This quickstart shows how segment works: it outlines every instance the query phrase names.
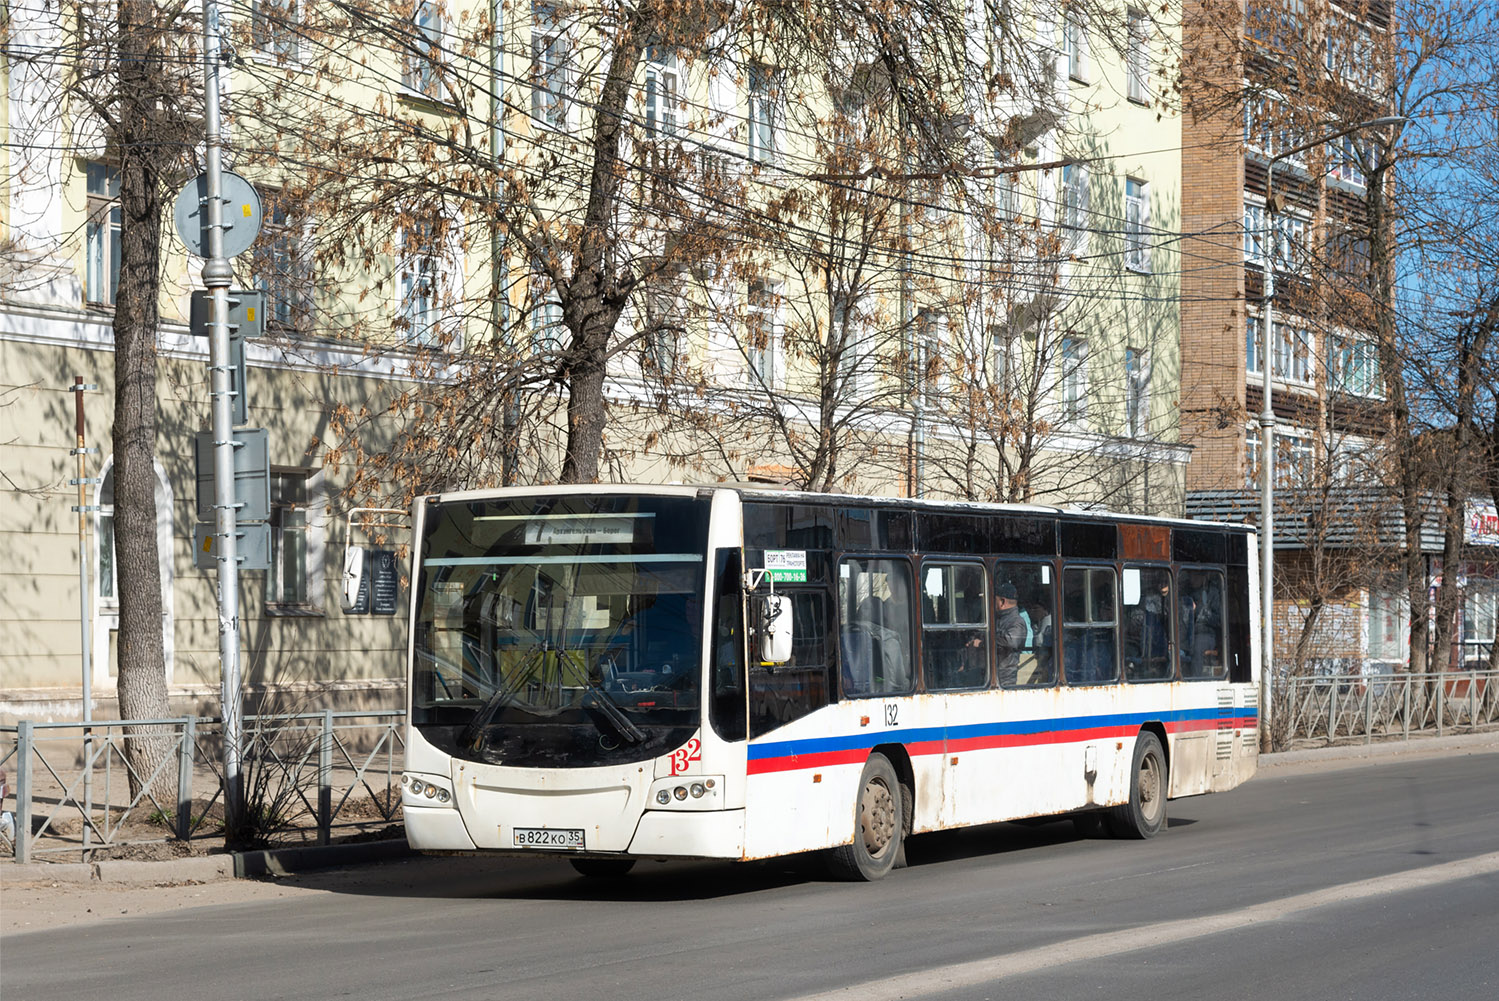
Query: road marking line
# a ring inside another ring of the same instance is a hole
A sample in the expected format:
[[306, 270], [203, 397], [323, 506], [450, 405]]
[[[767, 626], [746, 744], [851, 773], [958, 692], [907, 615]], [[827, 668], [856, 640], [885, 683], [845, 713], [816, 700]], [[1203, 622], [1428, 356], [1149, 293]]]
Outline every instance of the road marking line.
[[936, 995], [1070, 963], [1093, 960], [1177, 943], [1274, 921], [1302, 911], [1499, 873], [1499, 852], [1363, 880], [1267, 902], [1224, 913], [1118, 929], [998, 956], [846, 986], [830, 991], [796, 997], [786, 1001], [891, 1001]]

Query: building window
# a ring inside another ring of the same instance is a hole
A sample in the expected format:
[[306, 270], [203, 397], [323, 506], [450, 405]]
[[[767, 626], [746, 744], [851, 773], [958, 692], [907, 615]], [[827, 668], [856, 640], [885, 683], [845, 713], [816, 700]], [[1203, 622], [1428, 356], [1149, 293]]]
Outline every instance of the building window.
[[312, 471], [298, 468], [294, 470], [272, 470], [270, 477], [271, 505], [270, 518], [271, 540], [271, 566], [266, 579], [266, 601], [268, 605], [293, 606], [309, 605], [308, 514], [308, 480]]
[[[1470, 577], [1464, 598], [1462, 625], [1462, 640], [1466, 643], [1493, 644], [1496, 638], [1496, 625], [1499, 621], [1499, 580]], [[1464, 652], [1470, 657], [1475, 656], [1478, 651]]]
[[[1275, 485], [1280, 488], [1297, 488], [1309, 486], [1314, 482], [1314, 447], [1311, 437], [1282, 430], [1276, 432], [1276, 463], [1274, 471]], [[1258, 489], [1261, 485], [1260, 459], [1261, 453], [1261, 428], [1253, 427], [1248, 430], [1246, 440], [1246, 459], [1244, 469], [1246, 489]]]
[[557, 9], [550, 4], [534, 3], [532, 9], [531, 47], [532, 51], [532, 117], [537, 121], [554, 128], [564, 128], [567, 123], [570, 50], [570, 40], [564, 26], [559, 22]]
[[1270, 215], [1263, 205], [1245, 201], [1243, 214], [1244, 256], [1247, 262], [1263, 269], [1268, 266], [1267, 253], [1273, 250], [1275, 270], [1298, 273], [1304, 270], [1308, 222], [1305, 218], [1288, 213], [1275, 215], [1273, 240], [1270, 230]]
[[1372, 340], [1348, 335], [1331, 337], [1330, 366], [1330, 377], [1335, 391], [1366, 397], [1379, 398], [1383, 395], [1379, 369], [1377, 346]]
[[1087, 38], [1084, 24], [1079, 15], [1069, 13], [1065, 18], [1062, 28], [1062, 49], [1067, 61], [1068, 75], [1071, 80], [1087, 83]]
[[1127, 76], [1127, 96], [1129, 100], [1140, 103], [1148, 103], [1150, 99], [1149, 37], [1150, 33], [1149, 19], [1145, 13], [1130, 8], [1127, 13], [1128, 47], [1126, 62]]
[[120, 265], [121, 214], [119, 199], [119, 171], [115, 166], [90, 161], [86, 167], [87, 191], [86, 259], [85, 280], [87, 303], [101, 305], [113, 305], [117, 291]]
[[1127, 347], [1125, 352], [1126, 410], [1126, 429], [1130, 438], [1140, 438], [1149, 435], [1149, 417], [1151, 367], [1148, 352], [1138, 347]]
[[1243, 210], [1243, 225], [1244, 257], [1247, 262], [1263, 268], [1266, 260], [1268, 214], [1263, 206], [1250, 203], [1246, 201]]
[[1313, 381], [1312, 359], [1313, 355], [1312, 345], [1313, 335], [1303, 326], [1277, 322], [1275, 328], [1273, 375], [1286, 381], [1310, 385]]
[[1304, 0], [1250, 0], [1246, 8], [1246, 35], [1261, 45], [1283, 53], [1292, 41], [1300, 36], [1302, 18], [1304, 14]]
[[778, 374], [777, 358], [781, 342], [780, 295], [779, 285], [763, 280], [756, 280], [749, 283], [746, 322], [747, 340], [745, 354], [753, 381], [759, 388], [776, 388]]
[[1149, 235], [1149, 195], [1147, 182], [1129, 177], [1125, 187], [1125, 219], [1126, 265], [1131, 270], [1148, 273], [1151, 269], [1151, 245]]
[[948, 391], [948, 383], [942, 362], [943, 347], [949, 343], [949, 320], [946, 315], [933, 310], [923, 309], [917, 314], [918, 366], [917, 376], [923, 404], [930, 409], [938, 407], [944, 394]]
[[1064, 337], [1061, 343], [1061, 399], [1064, 419], [1076, 422], [1082, 422], [1087, 417], [1088, 373], [1088, 342], [1084, 339], [1073, 337]]
[[855, 402], [857, 396], [873, 387], [876, 359], [859, 311], [848, 307], [848, 299], [840, 294], [833, 299], [829, 334], [832, 344], [841, 346], [837, 366], [839, 374], [841, 395], [845, 402]]
[[[1304, 134], [1295, 121], [1289, 104], [1276, 95], [1262, 95], [1248, 99], [1245, 104], [1244, 141], [1247, 150], [1266, 160], [1305, 144]], [[1285, 157], [1283, 162], [1302, 168], [1306, 163], [1306, 149]]]
[[750, 159], [759, 162], [768, 162], [774, 159], [777, 151], [778, 85], [777, 77], [773, 69], [760, 65], [751, 65], [748, 71], [747, 89], [748, 93], [748, 146]]
[[1088, 240], [1090, 186], [1087, 169], [1082, 164], [1067, 164], [1062, 167], [1062, 222], [1065, 245], [1080, 252], [1086, 252]]
[[302, 0], [254, 0], [251, 7], [253, 45], [256, 51], [272, 57], [279, 62], [296, 63], [300, 61], [300, 48], [299, 31], [302, 21]]
[[[994, 182], [994, 204], [996, 214], [1002, 225], [1006, 227], [1018, 217], [1019, 209], [1015, 177], [1011, 172], [1006, 174], [996, 174]], [[998, 166], [1005, 166], [1002, 162]]]
[[675, 54], [654, 45], [648, 48], [646, 63], [645, 92], [645, 124], [648, 135], [653, 138], [659, 135], [670, 135], [676, 131], [680, 107], [678, 62]]
[[1374, 469], [1375, 449], [1369, 441], [1342, 436], [1331, 447], [1330, 465], [1334, 482], [1344, 485], [1375, 485]]
[[115, 513], [113, 490], [113, 464], [104, 475], [97, 496], [98, 507], [95, 538], [97, 562], [97, 594], [102, 605], [113, 606], [118, 604], [116, 581], [116, 565], [114, 521]]
[[531, 345], [533, 353], [540, 358], [554, 357], [564, 346], [566, 328], [563, 318], [562, 304], [551, 297], [544, 301], [533, 307], [531, 314]]
[[304, 227], [292, 211], [287, 198], [277, 191], [265, 194], [262, 231], [252, 250], [255, 286], [267, 293], [267, 325], [287, 331], [308, 328], [307, 306], [311, 281], [308, 256], [304, 243]]
[[1365, 188], [1366, 180], [1363, 168], [1364, 154], [1372, 152], [1374, 148], [1367, 144], [1361, 145], [1357, 136], [1348, 135], [1327, 143], [1326, 152], [1330, 179], [1361, 191]]
[[398, 326], [401, 342], [418, 347], [455, 349], [461, 346], [461, 323], [453, 308], [455, 293], [460, 286], [463, 269], [462, 231], [460, 221], [446, 214], [446, 207], [435, 206], [407, 212], [416, 220], [405, 225], [400, 232], [401, 257], [398, 269]]
[[441, 264], [436, 235], [431, 224], [417, 223], [407, 228], [403, 235], [402, 251], [400, 320], [403, 326], [402, 341], [420, 347], [436, 347], [440, 338], [440, 316]]
[[1003, 394], [1009, 391], [1012, 373], [1019, 371], [1015, 354], [1018, 349], [1018, 339], [1012, 330], [1003, 326], [990, 327], [989, 338], [988, 363], [986, 367], [993, 388]]
[[425, 97], [437, 99], [442, 96], [441, 75], [443, 60], [443, 24], [439, 4], [430, 0], [421, 0], [413, 11], [411, 48], [406, 57], [402, 83], [410, 90]]
[[1280, 485], [1288, 487], [1308, 486], [1313, 482], [1314, 464], [1314, 452], [1312, 440], [1308, 437], [1283, 432], [1277, 435], [1277, 481]]
[[1329, 75], [1347, 85], [1367, 92], [1377, 90], [1383, 81], [1376, 56], [1373, 34], [1367, 25], [1360, 24], [1348, 17], [1335, 15], [1328, 20], [1324, 49], [1325, 66]]

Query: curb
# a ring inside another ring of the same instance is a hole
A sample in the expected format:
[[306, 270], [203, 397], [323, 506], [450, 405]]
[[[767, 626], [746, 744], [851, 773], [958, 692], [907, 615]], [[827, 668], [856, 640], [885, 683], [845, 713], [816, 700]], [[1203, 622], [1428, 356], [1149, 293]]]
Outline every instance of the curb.
[[1469, 753], [1490, 753], [1499, 751], [1499, 730], [1489, 729], [1480, 731], [1442, 736], [1418, 737], [1401, 740], [1378, 740], [1366, 743], [1362, 741], [1260, 754], [1258, 758], [1261, 769], [1317, 761], [1369, 762], [1403, 756], [1416, 756], [1458, 751]]
[[265, 876], [284, 876], [296, 873], [340, 866], [364, 864], [402, 858], [415, 854], [404, 838], [342, 845], [310, 846], [239, 853], [224, 857], [233, 859], [232, 873], [226, 873], [240, 879]]
[[161, 861], [107, 860], [95, 863], [61, 863], [39, 862], [0, 865], [0, 884], [106, 884], [119, 887], [151, 887], [213, 882], [225, 879], [282, 876], [328, 868], [393, 860], [414, 854], [404, 839], [397, 839], [340, 845], [310, 846], [183, 858]]

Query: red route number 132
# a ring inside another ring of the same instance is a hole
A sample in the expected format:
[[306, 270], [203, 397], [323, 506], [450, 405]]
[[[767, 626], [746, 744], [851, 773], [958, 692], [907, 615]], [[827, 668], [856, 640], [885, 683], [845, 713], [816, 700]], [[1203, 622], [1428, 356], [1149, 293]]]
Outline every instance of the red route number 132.
[[695, 737], [688, 741], [686, 745], [671, 753], [671, 772], [673, 776], [685, 773], [693, 762], [701, 761], [701, 741]]

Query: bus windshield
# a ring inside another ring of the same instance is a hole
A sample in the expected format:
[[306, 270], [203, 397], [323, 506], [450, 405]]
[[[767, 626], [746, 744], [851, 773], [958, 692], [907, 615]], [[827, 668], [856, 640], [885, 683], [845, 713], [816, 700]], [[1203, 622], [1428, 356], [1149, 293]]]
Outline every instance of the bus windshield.
[[656, 757], [684, 741], [700, 720], [701, 635], [708, 505], [695, 499], [620, 495], [515, 498], [430, 505], [421, 544], [412, 679], [412, 721], [452, 754], [470, 759], [519, 765], [594, 764]]

